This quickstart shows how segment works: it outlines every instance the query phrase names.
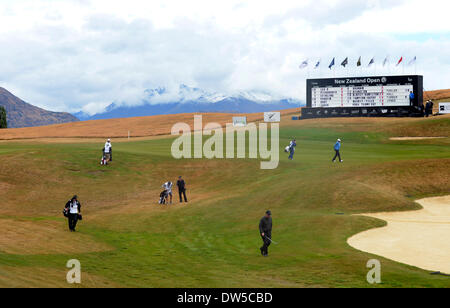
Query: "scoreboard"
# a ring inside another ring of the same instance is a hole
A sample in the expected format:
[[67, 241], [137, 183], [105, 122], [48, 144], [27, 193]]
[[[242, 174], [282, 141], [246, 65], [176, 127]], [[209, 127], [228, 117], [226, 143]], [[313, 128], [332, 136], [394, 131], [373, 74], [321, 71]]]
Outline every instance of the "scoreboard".
[[[307, 106], [306, 110], [313, 114], [322, 116], [335, 114], [342, 115], [351, 114], [357, 116], [360, 109], [366, 114], [370, 113], [385, 114], [400, 110], [404, 113], [414, 107], [417, 108], [422, 101], [423, 89], [423, 77], [418, 75], [406, 75], [402, 76], [382, 76], [312, 79], [307, 80]], [[414, 92], [414, 100], [410, 99], [410, 92]], [[328, 110], [331, 112], [316, 112], [321, 109]], [[344, 112], [339, 109], [347, 109]]]
[[393, 106], [410, 106], [409, 94], [413, 91], [413, 85], [408, 85], [364, 86], [365, 85], [358, 86], [348, 85], [350, 86], [332, 87], [313, 87], [311, 95], [312, 99], [311, 103], [313, 108], [324, 107], [370, 107]]

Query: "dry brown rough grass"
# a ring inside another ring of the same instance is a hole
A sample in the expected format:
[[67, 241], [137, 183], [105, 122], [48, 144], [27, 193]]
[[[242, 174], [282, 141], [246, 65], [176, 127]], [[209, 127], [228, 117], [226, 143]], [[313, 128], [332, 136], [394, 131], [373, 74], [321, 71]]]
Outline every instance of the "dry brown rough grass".
[[59, 222], [53, 221], [39, 221], [8, 219], [0, 219], [0, 252], [11, 254], [31, 255], [40, 254], [44, 255], [53, 254], [68, 254], [96, 252], [110, 250], [111, 248], [106, 245], [99, 242], [84, 234], [66, 232], [65, 225]]
[[[187, 114], [161, 115], [144, 117], [126, 118], [106, 120], [101, 120], [85, 121], [39, 127], [8, 129], [0, 130], [0, 140], [24, 139], [47, 138], [100, 138], [104, 137], [119, 138], [124, 138], [128, 136], [128, 131], [130, 131], [132, 137], [169, 135], [173, 125], [179, 122], [183, 122], [189, 124], [193, 130], [194, 112]], [[214, 113], [202, 114], [203, 118], [203, 124], [208, 123], [217, 123], [223, 126], [227, 123], [231, 123], [234, 116], [247, 116], [247, 120], [250, 122], [262, 121], [263, 117], [263, 113], [240, 114]], [[299, 109], [295, 108], [281, 111], [282, 115], [286, 115], [295, 113], [299, 113]]]

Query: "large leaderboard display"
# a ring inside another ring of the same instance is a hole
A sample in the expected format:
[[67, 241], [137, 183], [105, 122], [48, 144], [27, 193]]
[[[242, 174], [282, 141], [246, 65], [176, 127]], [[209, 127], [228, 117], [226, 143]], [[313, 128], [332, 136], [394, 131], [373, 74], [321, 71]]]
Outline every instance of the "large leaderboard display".
[[[422, 103], [423, 83], [423, 76], [412, 75], [410, 76], [387, 76], [365, 77], [334, 78], [322, 79], [307, 79], [307, 107], [302, 112], [302, 117], [351, 116], [362, 116], [366, 115], [385, 116], [389, 115], [394, 116], [411, 115], [418, 111], [419, 102]], [[410, 99], [410, 92], [414, 92], [414, 99]]]

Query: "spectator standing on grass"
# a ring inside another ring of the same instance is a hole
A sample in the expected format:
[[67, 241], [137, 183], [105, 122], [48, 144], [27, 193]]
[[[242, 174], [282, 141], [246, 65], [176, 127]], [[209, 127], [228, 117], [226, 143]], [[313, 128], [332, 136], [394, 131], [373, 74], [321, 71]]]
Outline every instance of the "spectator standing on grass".
[[342, 160], [340, 155], [341, 143], [341, 139], [338, 139], [334, 146], [335, 154], [334, 159], [333, 157], [332, 162], [336, 162], [335, 161], [338, 156], [340, 162], [343, 162], [343, 160]]
[[186, 185], [184, 180], [181, 175], [179, 178], [177, 182], [177, 184], [179, 195], [180, 203], [184, 202], [183, 201], [182, 197], [184, 197], [184, 200], [187, 204], [186, 189]]
[[76, 194], [75, 196], [66, 203], [65, 208], [65, 209], [68, 219], [69, 231], [73, 232], [77, 231], [75, 230], [78, 220], [81, 216], [81, 205], [77, 198]]
[[431, 106], [430, 101], [427, 101], [425, 107], [425, 117], [428, 117], [430, 113], [430, 108]]

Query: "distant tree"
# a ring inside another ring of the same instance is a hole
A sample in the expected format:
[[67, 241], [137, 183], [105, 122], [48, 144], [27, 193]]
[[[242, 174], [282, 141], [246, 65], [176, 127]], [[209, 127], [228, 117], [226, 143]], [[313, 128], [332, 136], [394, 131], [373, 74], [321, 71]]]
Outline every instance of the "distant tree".
[[2, 106], [0, 106], [0, 129], [5, 128], [7, 128], [7, 120], [6, 109]]

